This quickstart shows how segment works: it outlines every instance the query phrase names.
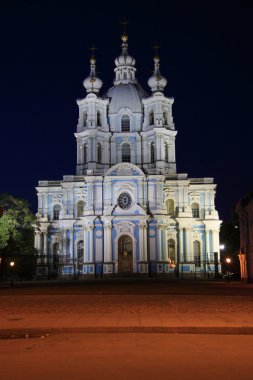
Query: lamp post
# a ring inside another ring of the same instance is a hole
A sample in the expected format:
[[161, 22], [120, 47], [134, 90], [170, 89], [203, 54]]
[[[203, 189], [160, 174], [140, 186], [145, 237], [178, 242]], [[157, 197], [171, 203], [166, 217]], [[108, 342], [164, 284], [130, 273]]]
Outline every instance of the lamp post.
[[11, 273], [11, 287], [15, 286], [14, 285], [13, 276], [13, 274], [15, 263], [14, 261], [10, 261], [10, 265], [9, 263], [10, 267]]
[[227, 268], [228, 269], [227, 272], [228, 275], [227, 278], [228, 283], [230, 279], [230, 268], [231, 258], [226, 258]]

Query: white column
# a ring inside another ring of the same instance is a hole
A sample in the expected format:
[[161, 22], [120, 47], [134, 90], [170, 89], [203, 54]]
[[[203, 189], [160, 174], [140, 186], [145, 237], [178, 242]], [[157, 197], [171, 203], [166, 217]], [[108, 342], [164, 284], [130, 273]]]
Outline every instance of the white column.
[[88, 262], [88, 227], [86, 226], [84, 226], [84, 262], [88, 263], [86, 262]]
[[40, 192], [38, 195], [38, 210], [41, 215], [42, 215], [42, 195]]
[[149, 150], [148, 151], [148, 146], [147, 141], [145, 137], [143, 137], [142, 150], [142, 156], [143, 162], [144, 164], [148, 162], [148, 159], [147, 154]]
[[111, 163], [114, 164], [116, 163], [116, 148], [115, 139], [112, 139], [111, 142]]
[[62, 250], [61, 254], [63, 254], [65, 256], [67, 253], [67, 231], [68, 230], [64, 229], [62, 231]]
[[77, 142], [77, 164], [80, 164], [81, 162], [81, 146], [80, 142]]
[[168, 259], [169, 252], [168, 251], [168, 244], [167, 233], [167, 229], [165, 225], [164, 232], [164, 242], [165, 258], [166, 262]]
[[191, 253], [192, 253], [190, 249], [190, 228], [186, 228], [185, 230], [186, 236], [186, 251], [185, 253], [186, 259], [190, 260], [192, 259], [191, 257]]
[[91, 182], [88, 182], [87, 187], [88, 193], [90, 196], [90, 201], [88, 205], [88, 209], [91, 210], [93, 210], [93, 187]]
[[207, 228], [205, 232], [206, 242], [206, 260], [208, 260], [212, 259], [212, 255], [213, 256], [210, 251], [210, 240], [209, 242], [210, 230], [208, 229]]
[[158, 234], [158, 261], [162, 261], [163, 260], [162, 255], [162, 240], [161, 242], [162, 236], [161, 238], [162, 230], [162, 225], [158, 225], [158, 232], [157, 230]]
[[47, 255], [48, 253], [48, 234], [46, 230], [44, 233], [44, 255]]
[[160, 142], [161, 140], [159, 135], [157, 135], [156, 138], [155, 150], [156, 152], [156, 160], [161, 160], [161, 145], [160, 147], [161, 143]]
[[139, 256], [139, 260], [142, 261], [144, 260], [143, 255], [143, 250], [144, 234], [144, 225], [142, 224], [140, 224], [139, 229], [139, 235], [140, 233], [139, 240], [139, 250], [140, 254]]
[[69, 246], [70, 250], [69, 248], [70, 257], [74, 258], [73, 257], [73, 229], [71, 229], [69, 230], [70, 234], [69, 238], [70, 240], [69, 239], [70, 248]]
[[183, 227], [179, 227], [179, 253], [180, 261], [184, 261], [183, 243]]
[[90, 260], [88, 261], [93, 262], [94, 260], [94, 245], [93, 236], [94, 230], [94, 226], [90, 226], [88, 232], [89, 230], [90, 242]]
[[37, 231], [35, 237], [35, 248], [36, 248], [39, 255], [41, 255], [42, 254], [41, 249], [42, 244], [41, 237], [41, 232], [39, 231]]
[[143, 230], [143, 261], [147, 261], [147, 226], [145, 223]]
[[105, 263], [110, 262], [112, 262], [112, 249], [111, 232], [111, 225], [112, 224], [108, 223], [106, 225], [105, 223], [104, 232], [105, 236], [104, 243], [104, 261]]
[[[213, 230], [212, 233], [212, 240], [213, 252], [217, 252], [218, 254], [218, 260], [220, 260], [219, 250], [220, 252], [219, 245], [219, 231], [217, 230]], [[214, 259], [214, 257], [211, 258]]]

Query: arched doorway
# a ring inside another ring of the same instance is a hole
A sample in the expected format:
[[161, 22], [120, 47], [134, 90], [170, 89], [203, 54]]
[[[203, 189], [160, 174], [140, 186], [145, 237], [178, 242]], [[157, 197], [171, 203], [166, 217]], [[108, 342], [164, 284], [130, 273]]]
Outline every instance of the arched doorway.
[[55, 273], [58, 273], [59, 269], [59, 260], [60, 246], [58, 242], [55, 242], [53, 245], [53, 257], [52, 268]]
[[118, 245], [118, 272], [121, 273], [132, 273], [133, 271], [133, 243], [131, 237], [127, 235], [124, 235], [119, 238]]

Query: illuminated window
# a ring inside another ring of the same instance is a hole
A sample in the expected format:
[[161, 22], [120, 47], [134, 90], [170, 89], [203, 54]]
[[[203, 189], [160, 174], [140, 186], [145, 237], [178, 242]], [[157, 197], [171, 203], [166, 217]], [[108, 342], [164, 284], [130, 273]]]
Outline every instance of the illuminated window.
[[121, 131], [124, 132], [129, 132], [130, 130], [130, 120], [128, 115], [123, 115], [121, 119]]
[[193, 203], [191, 207], [192, 207], [192, 216], [195, 218], [199, 218], [199, 205], [197, 203]]
[[131, 152], [130, 145], [126, 143], [122, 145], [122, 162], [131, 162]]
[[169, 239], [168, 242], [168, 257], [169, 259], [171, 264], [175, 264], [175, 256], [176, 258], [175, 251], [175, 240], [173, 239]]
[[154, 142], [152, 142], [150, 148], [151, 162], [152, 163], [156, 162], [155, 161], [155, 147]]
[[198, 241], [194, 241], [193, 243], [193, 247], [194, 259], [196, 267], [200, 267], [201, 265], [200, 248], [200, 242]]
[[100, 143], [98, 143], [97, 148], [97, 161], [100, 165], [102, 161], [102, 148]]
[[149, 125], [153, 125], [154, 123], [154, 114], [152, 110], [149, 114]]
[[59, 218], [61, 207], [60, 205], [55, 205], [53, 209], [53, 219], [55, 220], [59, 220]]
[[170, 199], [166, 201], [167, 211], [169, 215], [174, 215], [175, 211], [174, 206], [174, 201], [171, 199]]
[[78, 217], [82, 217], [83, 215], [85, 204], [86, 203], [82, 200], [80, 200], [79, 202], [78, 200], [77, 207], [77, 215]]

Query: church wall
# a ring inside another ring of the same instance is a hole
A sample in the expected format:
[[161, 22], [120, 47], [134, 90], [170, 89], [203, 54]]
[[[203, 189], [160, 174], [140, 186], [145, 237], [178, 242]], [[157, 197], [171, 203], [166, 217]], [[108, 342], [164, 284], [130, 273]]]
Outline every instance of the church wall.
[[[190, 179], [186, 174], [176, 173], [175, 141], [177, 133], [172, 116], [172, 105], [175, 99], [164, 96], [163, 91], [168, 81], [159, 73], [159, 58], [155, 58], [154, 74], [148, 82], [152, 95], [146, 94], [135, 79], [135, 59], [127, 54], [127, 39], [122, 41], [122, 55], [115, 60], [116, 65], [114, 86], [101, 98], [99, 92], [103, 82], [96, 77], [94, 56], [91, 60], [91, 74], [83, 82], [88, 94], [85, 98], [77, 101], [79, 112], [77, 130], [75, 134], [77, 146], [77, 176], [64, 176], [63, 181], [40, 181], [37, 188], [38, 196], [38, 220], [40, 225], [36, 234], [36, 247], [42, 255], [52, 254], [55, 242], [59, 243], [60, 255], [65, 255], [73, 261], [55, 270], [58, 274], [78, 272], [87, 275], [118, 272], [118, 239], [124, 234], [131, 237], [133, 244], [133, 272], [146, 273], [149, 266], [153, 273], [195, 272], [193, 244], [196, 239], [200, 244], [200, 253], [202, 261], [213, 256], [213, 252], [219, 252], [219, 238], [218, 234], [220, 222], [214, 204], [214, 198], [216, 186], [211, 178]], [[131, 164], [122, 163], [122, 145], [127, 142], [131, 148]], [[175, 252], [175, 262], [169, 263], [168, 243], [170, 239], [174, 242]], [[128, 115], [130, 120], [130, 132], [122, 132], [122, 115]], [[80, 240], [84, 242], [82, 263], [79, 269], [77, 245]], [[124, 191], [127, 204], [120, 203], [119, 197]], [[84, 206], [83, 214], [80, 216], [80, 200]], [[56, 205], [61, 207], [58, 221]], [[196, 215], [196, 202], [199, 207], [199, 216]], [[199, 273], [204, 268], [198, 268]]]

